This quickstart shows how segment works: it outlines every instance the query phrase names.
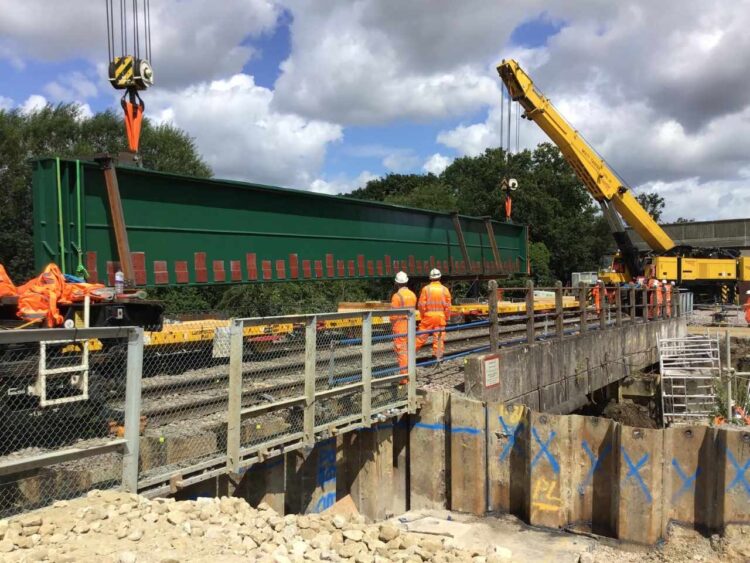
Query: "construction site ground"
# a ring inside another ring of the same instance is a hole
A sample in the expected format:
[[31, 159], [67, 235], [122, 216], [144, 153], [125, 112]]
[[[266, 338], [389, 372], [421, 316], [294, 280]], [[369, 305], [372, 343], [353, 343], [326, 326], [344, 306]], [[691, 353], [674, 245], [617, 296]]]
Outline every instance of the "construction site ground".
[[254, 561], [278, 563], [312, 561], [350, 561], [358, 563], [399, 561], [472, 562], [496, 563], [505, 561], [566, 562], [632, 562], [639, 561], [692, 562], [738, 562], [750, 559], [750, 527], [729, 528], [723, 537], [704, 537], [693, 531], [674, 527], [667, 542], [652, 548], [617, 544], [614, 540], [570, 532], [529, 528], [514, 517], [501, 515], [480, 518], [443, 511], [413, 511], [380, 523], [367, 523], [355, 511], [335, 505], [324, 514], [281, 516], [265, 505], [253, 509], [241, 498], [200, 498], [194, 501], [152, 500], [123, 492], [94, 490], [86, 498], [57, 502], [54, 506], [0, 522], [0, 560], [10, 562], [50, 561], [59, 563], [98, 562], [130, 563], [227, 562]]

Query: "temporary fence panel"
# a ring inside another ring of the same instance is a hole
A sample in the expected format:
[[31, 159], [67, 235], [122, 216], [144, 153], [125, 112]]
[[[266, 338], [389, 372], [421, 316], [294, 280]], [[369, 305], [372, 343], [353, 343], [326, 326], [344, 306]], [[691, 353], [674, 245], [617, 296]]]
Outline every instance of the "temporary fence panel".
[[0, 437], [0, 518], [48, 504], [55, 500], [77, 497], [94, 488], [102, 489], [120, 487], [133, 492], [137, 490], [140, 420], [139, 411], [143, 340], [143, 330], [134, 328], [99, 328], [95, 329], [52, 329], [0, 331], [0, 347], [3, 391], [2, 424], [3, 431]]

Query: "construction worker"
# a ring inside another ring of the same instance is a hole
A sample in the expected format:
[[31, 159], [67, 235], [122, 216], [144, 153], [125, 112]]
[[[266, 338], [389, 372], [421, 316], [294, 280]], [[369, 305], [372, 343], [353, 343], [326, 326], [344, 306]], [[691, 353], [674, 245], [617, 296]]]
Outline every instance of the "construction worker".
[[[408, 323], [408, 318], [403, 315], [391, 315], [390, 320], [392, 328], [394, 349], [396, 353], [401, 375], [407, 375], [408, 353], [408, 341], [407, 337]], [[407, 286], [409, 279], [405, 272], [399, 271], [395, 277], [396, 290], [391, 299], [391, 304], [392, 308], [405, 308], [416, 309], [417, 297]], [[408, 380], [402, 380], [400, 383], [405, 384]]]
[[648, 296], [647, 319], [652, 319], [655, 317], [656, 309], [656, 299], [654, 287], [657, 282], [654, 278], [649, 278], [646, 285]]
[[597, 278], [596, 284], [592, 288], [591, 293], [597, 316], [601, 311], [601, 280]]
[[654, 280], [655, 295], [656, 307], [655, 314], [655, 318], [661, 318], [662, 314], [663, 298], [663, 291], [660, 283], [658, 279]]
[[662, 284], [664, 289], [665, 311], [666, 317], [669, 318], [671, 317], [672, 303], [672, 284], [668, 283], [666, 279], [662, 279]]
[[750, 290], [749, 290], [745, 292], [746, 296], [746, 300], [743, 307], [744, 307], [745, 320], [749, 327], [750, 325]]
[[451, 313], [451, 295], [449, 290], [440, 283], [441, 271], [435, 268], [430, 271], [429, 276], [431, 282], [422, 289], [418, 303], [418, 307], [421, 317], [419, 331], [435, 331], [418, 335], [416, 342], [416, 349], [419, 350], [432, 335], [432, 342], [433, 354], [438, 361], [442, 360], [444, 352], [445, 327]]

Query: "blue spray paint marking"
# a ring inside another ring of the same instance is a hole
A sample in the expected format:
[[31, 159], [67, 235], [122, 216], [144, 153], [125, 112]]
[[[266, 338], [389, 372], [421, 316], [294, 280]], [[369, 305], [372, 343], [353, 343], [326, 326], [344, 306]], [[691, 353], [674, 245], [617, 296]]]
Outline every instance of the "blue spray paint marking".
[[627, 482], [632, 476], [643, 492], [649, 505], [653, 501], [649, 490], [642, 478], [639, 471], [645, 464], [649, 458], [649, 454], [644, 454], [638, 462], [634, 465], [625, 448], [621, 447], [622, 452], [626, 463], [629, 469], [624, 481]]
[[321, 512], [329, 508], [335, 504], [336, 500], [336, 492], [330, 492], [325, 494], [317, 501], [312, 510], [312, 512], [317, 513]]
[[417, 422], [413, 425], [416, 428], [439, 431], [444, 431], [446, 426], [442, 423], [429, 423]]
[[522, 447], [521, 443], [516, 441], [524, 429], [524, 424], [522, 420], [511, 429], [505, 421], [503, 417], [499, 416], [499, 421], [503, 429], [504, 434], [508, 437], [508, 440], [499, 456], [499, 459], [502, 463], [514, 449], [521, 451]]
[[482, 433], [481, 429], [470, 427], [451, 427], [451, 433], [456, 434], [464, 434], [477, 435]]
[[537, 463], [541, 460], [541, 456], [544, 455], [548, 461], [554, 473], [558, 475], [560, 468], [558, 462], [548, 449], [549, 445], [556, 436], [555, 431], [551, 431], [546, 442], [543, 443], [536, 430], [536, 428], [532, 427], [532, 435], [541, 448], [534, 458], [531, 463], [531, 469], [533, 469]]
[[741, 467], [739, 463], [730, 450], [725, 449], [728, 458], [735, 469], [736, 473], [734, 478], [727, 487], [726, 490], [728, 491], [736, 485], [741, 484], [748, 495], [750, 495], [750, 483], [746, 480], [745, 475], [746, 471], [750, 468], [750, 459]]
[[317, 486], [322, 488], [328, 483], [336, 480], [336, 454], [335, 443], [330, 442], [328, 443], [323, 442], [318, 446], [317, 463], [317, 478], [316, 482]]
[[595, 473], [600, 469], [602, 462], [612, 449], [611, 444], [607, 444], [603, 449], [599, 457], [597, 458], [591, 449], [586, 440], [582, 440], [582, 447], [591, 461], [591, 466], [585, 478], [578, 487], [578, 491], [580, 495], [584, 495], [585, 489], [591, 481]]
[[675, 470], [675, 471], [682, 481], [682, 484], [680, 488], [672, 497], [672, 502], [674, 503], [686, 492], [692, 487], [700, 471], [699, 466], [691, 476], [688, 476], [682, 469], [677, 459], [673, 458], [671, 463]]

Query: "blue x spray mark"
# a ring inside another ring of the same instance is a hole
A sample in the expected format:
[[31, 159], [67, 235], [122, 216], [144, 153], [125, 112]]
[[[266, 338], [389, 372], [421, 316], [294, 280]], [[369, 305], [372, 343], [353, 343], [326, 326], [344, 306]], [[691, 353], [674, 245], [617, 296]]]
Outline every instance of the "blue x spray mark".
[[549, 437], [546, 442], [543, 443], [536, 430], [536, 428], [532, 427], [532, 435], [541, 448], [534, 458], [531, 463], [531, 470], [540, 460], [542, 455], [545, 455], [552, 469], [555, 474], [559, 473], [560, 468], [558, 462], [548, 449], [549, 445], [556, 436], [556, 432], [552, 431], [550, 432]]
[[639, 472], [648, 460], [649, 456], [648, 454], [644, 454], [638, 462], [634, 464], [625, 449], [621, 447], [622, 452], [628, 468], [628, 473], [626, 474], [625, 481], [626, 483], [632, 476], [644, 494], [648, 503], [652, 503], [652, 498], [650, 492], [642, 478]]
[[586, 440], [582, 440], [582, 447], [591, 461], [591, 466], [586, 476], [582, 482], [578, 487], [578, 491], [580, 495], [584, 495], [585, 489], [588, 485], [596, 472], [601, 467], [601, 463], [611, 450], [611, 444], [607, 444], [602, 450], [601, 455], [597, 458], [591, 449]]
[[746, 471], [750, 468], [750, 460], [746, 461], [744, 465], [741, 466], [730, 450], [726, 448], [726, 453], [729, 460], [735, 469], [736, 473], [734, 478], [726, 488], [727, 492], [737, 484], [741, 484], [748, 495], [750, 495], [750, 483], [746, 480], [745, 475]]
[[502, 416], [499, 416], [499, 421], [503, 429], [504, 434], [508, 437], [508, 440], [499, 456], [500, 462], [504, 461], [516, 446], [520, 450], [521, 446], [520, 442], [516, 442], [524, 428], [524, 425], [522, 421], [510, 428]]
[[686, 492], [691, 488], [692, 488], [700, 471], [699, 466], [692, 475], [688, 476], [682, 469], [678, 461], [674, 457], [671, 463], [675, 470], [675, 471], [682, 481], [682, 485], [678, 491], [676, 491], [672, 498], [672, 502], [674, 503]]

